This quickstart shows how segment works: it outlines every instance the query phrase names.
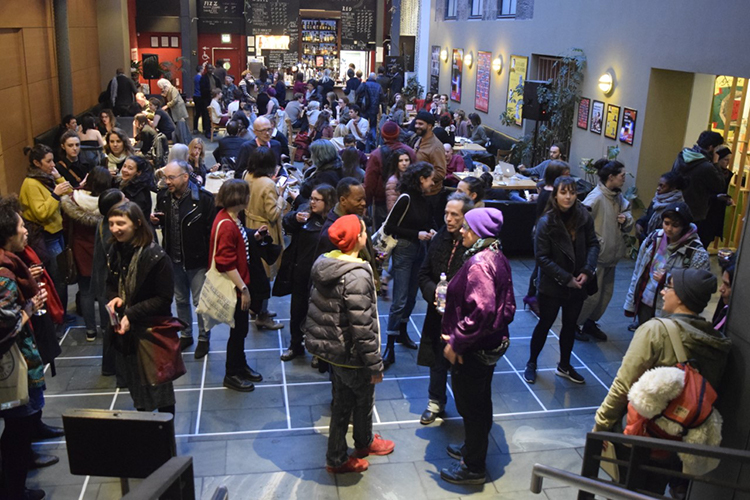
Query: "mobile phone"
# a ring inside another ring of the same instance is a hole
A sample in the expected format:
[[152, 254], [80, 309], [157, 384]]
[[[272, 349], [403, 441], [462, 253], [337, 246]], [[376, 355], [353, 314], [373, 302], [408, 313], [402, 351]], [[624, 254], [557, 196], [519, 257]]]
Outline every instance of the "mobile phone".
[[276, 184], [277, 188], [282, 188], [287, 182], [288, 181], [288, 177], [282, 176], [280, 177], [279, 177]]

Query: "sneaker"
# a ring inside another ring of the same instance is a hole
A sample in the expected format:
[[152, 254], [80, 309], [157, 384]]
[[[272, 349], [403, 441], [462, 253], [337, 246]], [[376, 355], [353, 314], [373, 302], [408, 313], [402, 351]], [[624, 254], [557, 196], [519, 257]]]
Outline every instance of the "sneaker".
[[441, 470], [440, 475], [442, 479], [452, 484], [465, 485], [483, 485], [486, 481], [486, 473], [484, 472], [478, 473], [469, 471], [463, 462], [456, 462], [451, 466]]
[[537, 367], [536, 363], [528, 362], [525, 369], [524, 374], [524, 378], [526, 382], [530, 384], [534, 384], [536, 380], [536, 373]]
[[86, 341], [89, 342], [93, 342], [95, 341], [97, 337], [97, 333], [95, 329], [94, 331], [86, 331]]
[[22, 499], [25, 500], [43, 500], [46, 498], [46, 494], [43, 490], [39, 489], [25, 489]]
[[462, 445], [448, 444], [446, 450], [447, 453], [450, 457], [460, 461], [463, 459]]
[[393, 441], [383, 439], [379, 434], [375, 434], [369, 448], [359, 448], [355, 450], [354, 456], [358, 458], [363, 458], [369, 455], [388, 455], [394, 451], [395, 445]]
[[209, 352], [210, 348], [210, 342], [206, 340], [199, 340], [196, 347], [194, 354], [194, 359], [201, 359], [206, 356]]
[[634, 321], [627, 327], [628, 331], [633, 332], [635, 332], [638, 328], [640, 325], [638, 321]]
[[367, 470], [369, 466], [367, 461], [356, 457], [352, 454], [345, 463], [337, 467], [327, 466], [326, 467], [327, 472], [334, 474], [344, 473], [355, 472], [359, 473]]
[[585, 379], [578, 373], [575, 370], [572, 366], [565, 368], [558, 364], [556, 372], [556, 375], [561, 377], [566, 378], [575, 383], [580, 384], [585, 384]]
[[580, 327], [576, 326], [575, 328], [574, 336], [575, 340], [581, 342], [587, 342], [589, 341], [589, 337], [582, 331]]
[[597, 323], [591, 320], [586, 320], [581, 330], [584, 333], [590, 337], [598, 341], [607, 341], [607, 335], [602, 331]]

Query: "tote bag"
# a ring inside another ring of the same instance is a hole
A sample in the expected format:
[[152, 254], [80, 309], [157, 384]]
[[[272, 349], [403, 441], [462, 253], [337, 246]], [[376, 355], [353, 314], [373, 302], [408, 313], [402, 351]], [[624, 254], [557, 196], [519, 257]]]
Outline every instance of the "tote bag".
[[200, 293], [199, 304], [195, 312], [202, 315], [206, 330], [218, 324], [227, 324], [233, 329], [235, 325], [234, 317], [237, 301], [235, 286], [231, 280], [223, 273], [216, 270], [215, 258], [220, 226], [229, 220], [225, 219], [219, 222], [216, 230], [212, 262], [211, 267], [206, 273], [205, 281]]
[[27, 404], [29, 400], [28, 389], [28, 368], [25, 359], [14, 339], [10, 349], [0, 359], [0, 409], [5, 410]]
[[[384, 229], [388, 223], [392, 212], [392, 208], [384, 222], [372, 238], [373, 247], [379, 260], [386, 261], [399, 241], [397, 238], [391, 235], [386, 234]], [[410, 207], [410, 198], [408, 194], [401, 194], [393, 206], [397, 205], [399, 200], [403, 197], [407, 197], [407, 207], [399, 220], [398, 225], [400, 226], [404, 218]]]
[[186, 373], [186, 369], [181, 352], [180, 346], [179, 331], [188, 326], [179, 319], [171, 317], [156, 317], [151, 319], [153, 324], [138, 338], [138, 363], [143, 385], [155, 386], [173, 381]]

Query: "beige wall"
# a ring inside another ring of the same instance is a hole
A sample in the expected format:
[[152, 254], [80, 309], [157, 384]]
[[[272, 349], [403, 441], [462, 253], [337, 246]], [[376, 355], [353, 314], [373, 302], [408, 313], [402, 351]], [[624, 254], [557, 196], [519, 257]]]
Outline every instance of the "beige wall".
[[[746, 29], [747, 3], [743, 0], [722, 1], [720, 20], [711, 14], [718, 6], [709, 0], [635, 0], [628, 2], [603, 2], [599, 0], [580, 0], [572, 3], [555, 0], [534, 0], [532, 19], [468, 20], [466, 9], [467, 0], [459, 0], [459, 21], [444, 21], [445, 0], [431, 0], [430, 45], [439, 45], [450, 50], [461, 47], [466, 52], [489, 51], [502, 57], [504, 65], [501, 75], [492, 74], [489, 114], [480, 113], [484, 122], [514, 136], [522, 135], [521, 128], [501, 126], [499, 117], [507, 102], [509, 55], [559, 55], [574, 47], [583, 48], [588, 60], [582, 95], [586, 97], [639, 111], [634, 146], [622, 144], [620, 157], [630, 173], [637, 175], [638, 167], [666, 171], [672, 164], [647, 162], [640, 149], [644, 143], [645, 117], [652, 68], [694, 73], [750, 76], [750, 60], [746, 56], [746, 47], [750, 46], [750, 31]], [[575, 171], [581, 157], [601, 157], [614, 141], [574, 126], [570, 159]], [[460, 104], [451, 102], [451, 108], [473, 113], [477, 66], [470, 70], [464, 69], [462, 100]], [[597, 86], [598, 77], [609, 68], [615, 73], [615, 88], [611, 96], [604, 96]], [[440, 92], [448, 94], [450, 89], [450, 59], [440, 67]], [[685, 124], [666, 123], [666, 127], [676, 126], [684, 130]], [[732, 43], [718, 43], [725, 34]], [[654, 134], [672, 133], [659, 127]], [[651, 189], [641, 197], [651, 198]], [[679, 100], [682, 105], [689, 106], [690, 101]], [[668, 155], [675, 158], [678, 148]], [[528, 77], [533, 80], [536, 75], [530, 71]], [[663, 98], [670, 100], [672, 96], [668, 92]]]
[[[0, 74], [0, 107], [4, 115], [0, 123], [0, 194], [18, 191], [24, 177], [28, 161], [23, 154], [23, 148], [33, 144], [34, 137], [54, 127], [60, 122], [58, 82], [57, 74], [52, 5], [52, 0], [0, 1], [0, 66], [3, 70]], [[95, 12], [96, 0], [70, 0], [69, 5], [69, 21], [74, 92], [74, 109], [77, 114], [96, 104], [99, 92], [99, 64], [96, 39], [96, 18], [89, 13]]]

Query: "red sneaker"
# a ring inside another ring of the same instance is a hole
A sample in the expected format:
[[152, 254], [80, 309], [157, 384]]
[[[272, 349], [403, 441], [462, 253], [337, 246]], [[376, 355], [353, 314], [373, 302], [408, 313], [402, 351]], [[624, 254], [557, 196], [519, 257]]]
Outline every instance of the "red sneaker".
[[394, 451], [395, 445], [393, 441], [383, 439], [379, 434], [374, 434], [372, 442], [368, 448], [356, 449], [354, 455], [355, 457], [363, 458], [369, 455], [388, 455]]
[[337, 467], [326, 466], [327, 472], [335, 474], [343, 473], [356, 472], [362, 472], [367, 470], [369, 466], [368, 462], [353, 455], [351, 455], [345, 463]]

